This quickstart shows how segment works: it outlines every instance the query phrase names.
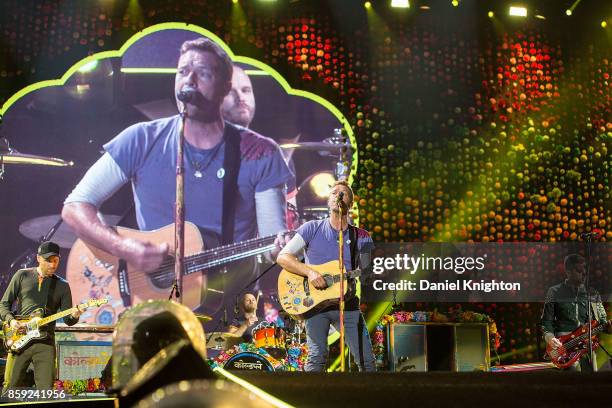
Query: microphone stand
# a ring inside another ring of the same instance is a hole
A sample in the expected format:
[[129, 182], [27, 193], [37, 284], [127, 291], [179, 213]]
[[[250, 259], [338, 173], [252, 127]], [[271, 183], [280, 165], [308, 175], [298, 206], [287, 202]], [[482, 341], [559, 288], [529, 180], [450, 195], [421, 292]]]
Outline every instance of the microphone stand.
[[584, 236], [585, 241], [586, 253], [585, 271], [586, 273], [585, 286], [587, 297], [587, 302], [588, 340], [588, 345], [589, 355], [591, 366], [594, 373], [596, 370], [592, 340], [592, 304], [591, 300], [590, 277], [590, 267], [591, 249], [593, 234], [589, 233]]
[[344, 317], [344, 292], [345, 286], [344, 279], [345, 275], [343, 257], [343, 246], [344, 246], [342, 222], [343, 218], [343, 202], [341, 197], [338, 203], [338, 207], [340, 218], [339, 240], [338, 251], [339, 255], [340, 281], [339, 292], [340, 290], [339, 303], [339, 315], [340, 337], [340, 356], [341, 360], [340, 371], [344, 373], [345, 371], [345, 344], [344, 340], [345, 336]]
[[183, 103], [180, 113], [181, 123], [180, 121], [179, 135], [177, 143], [176, 172], [176, 189], [175, 212], [175, 276], [172, 288], [169, 297], [170, 301], [174, 295], [178, 302], [182, 304], [182, 298], [181, 294], [183, 273], [184, 269], [184, 224], [185, 220], [184, 201], [184, 154], [183, 154], [185, 139], [184, 132], [187, 115], [186, 107], [186, 103]]

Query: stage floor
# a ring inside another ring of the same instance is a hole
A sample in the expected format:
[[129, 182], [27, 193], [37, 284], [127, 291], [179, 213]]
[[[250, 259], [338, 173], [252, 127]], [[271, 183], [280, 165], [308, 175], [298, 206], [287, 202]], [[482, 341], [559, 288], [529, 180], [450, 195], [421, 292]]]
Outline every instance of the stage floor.
[[554, 371], [545, 372], [493, 373], [474, 372], [469, 373], [432, 372], [428, 373], [354, 373], [338, 374], [234, 372], [232, 372], [282, 400], [297, 407], [394, 407], [407, 406], [419, 408], [428, 407], [507, 407], [520, 408], [543, 407], [612, 407], [612, 372], [592, 374], [570, 373]]
[[[321, 408], [330, 407], [400, 407], [407, 406], [419, 408], [430, 407], [504, 407], [521, 408], [544, 407], [612, 407], [612, 372], [592, 374], [568, 373], [553, 371], [502, 373], [458, 373], [442, 372], [420, 373], [362, 373], [331, 374], [231, 371], [235, 374], [292, 406]], [[78, 400], [48, 402], [45, 406], [66, 406], [100, 408], [114, 406], [114, 399]], [[16, 403], [2, 406], [38, 405], [35, 403]]]

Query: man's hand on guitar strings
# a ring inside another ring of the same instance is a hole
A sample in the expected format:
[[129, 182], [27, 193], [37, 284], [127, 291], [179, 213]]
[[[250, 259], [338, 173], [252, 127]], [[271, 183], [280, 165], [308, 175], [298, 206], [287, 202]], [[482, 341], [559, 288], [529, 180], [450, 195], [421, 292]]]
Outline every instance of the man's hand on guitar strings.
[[122, 256], [126, 261], [137, 269], [146, 272], [151, 272], [158, 268], [169, 255], [169, 246], [167, 243], [157, 244], [149, 242], [145, 242], [130, 238], [125, 238], [122, 243]]
[[319, 272], [312, 270], [311, 269], [308, 273], [308, 278], [315, 288], [320, 290], [325, 289], [327, 288], [327, 284], [326, 282]]

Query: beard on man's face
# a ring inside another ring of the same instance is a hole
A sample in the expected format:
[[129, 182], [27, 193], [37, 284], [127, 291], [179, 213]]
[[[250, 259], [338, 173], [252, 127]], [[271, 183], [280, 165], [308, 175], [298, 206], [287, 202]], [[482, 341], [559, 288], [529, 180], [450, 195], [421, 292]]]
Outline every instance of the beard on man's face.
[[253, 108], [248, 105], [243, 103], [238, 102], [232, 104], [229, 108], [222, 106], [222, 112], [224, 119], [232, 123], [239, 125], [243, 127], [248, 128], [252, 120], [254, 115]]

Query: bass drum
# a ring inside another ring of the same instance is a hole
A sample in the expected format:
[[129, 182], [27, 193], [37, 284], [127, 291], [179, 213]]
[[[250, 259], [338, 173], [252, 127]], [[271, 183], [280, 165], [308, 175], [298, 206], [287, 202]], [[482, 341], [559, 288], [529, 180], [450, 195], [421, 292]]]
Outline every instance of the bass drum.
[[274, 368], [270, 362], [264, 356], [251, 352], [243, 352], [234, 355], [227, 360], [223, 367], [224, 369], [231, 370], [240, 370], [263, 371], [274, 372]]

